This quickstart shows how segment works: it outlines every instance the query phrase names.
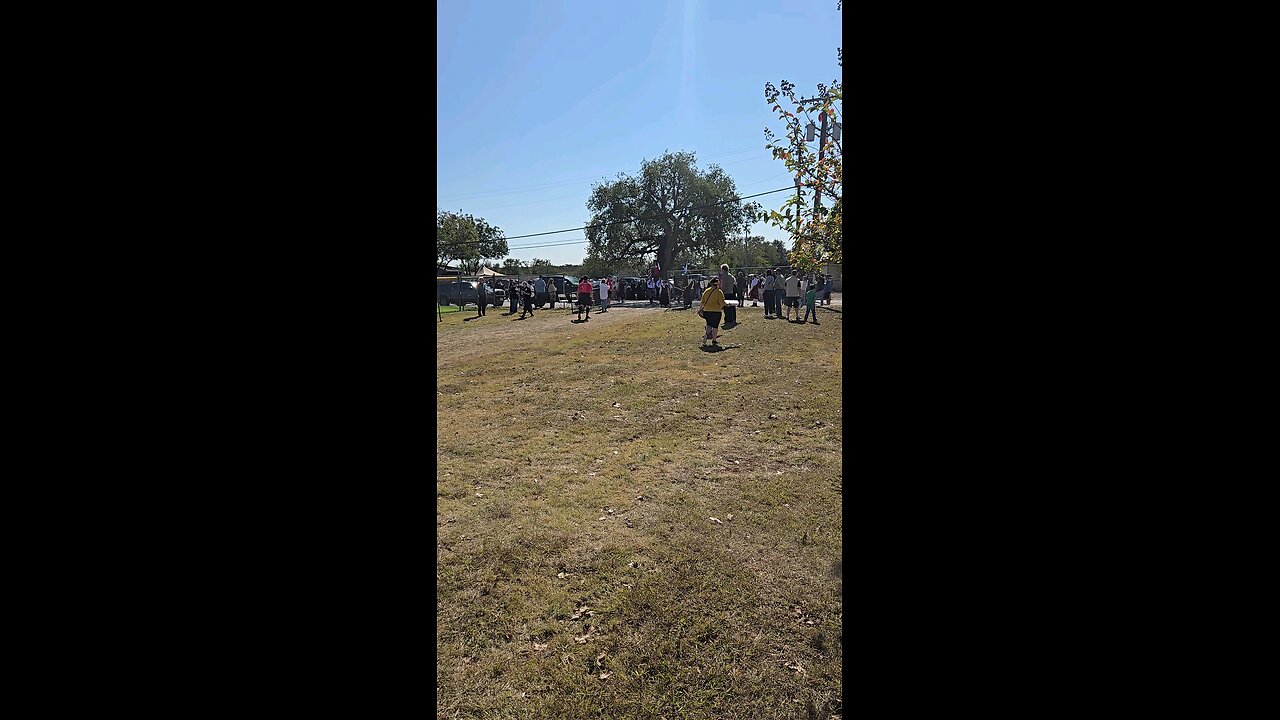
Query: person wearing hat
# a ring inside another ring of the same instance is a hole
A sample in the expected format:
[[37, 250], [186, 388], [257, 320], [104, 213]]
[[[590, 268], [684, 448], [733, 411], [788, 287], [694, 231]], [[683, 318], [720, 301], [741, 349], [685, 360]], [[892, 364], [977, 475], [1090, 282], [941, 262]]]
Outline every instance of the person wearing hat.
[[701, 344], [702, 348], [706, 346], [706, 341], [710, 340], [712, 346], [718, 346], [717, 340], [720, 322], [725, 302], [725, 297], [719, 286], [719, 277], [712, 277], [709, 282], [709, 286], [703, 293], [699, 310], [699, 314], [704, 317], [706, 325], [705, 334]]

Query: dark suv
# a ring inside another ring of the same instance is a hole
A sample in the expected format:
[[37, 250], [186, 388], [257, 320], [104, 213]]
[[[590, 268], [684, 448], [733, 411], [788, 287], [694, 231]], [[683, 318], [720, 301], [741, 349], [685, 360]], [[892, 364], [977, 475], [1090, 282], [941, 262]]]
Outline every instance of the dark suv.
[[[443, 305], [455, 304], [460, 307], [470, 304], [476, 304], [478, 295], [475, 281], [458, 281], [447, 283], [438, 283], [438, 304]], [[499, 306], [503, 304], [505, 299], [505, 291], [501, 288], [494, 288], [491, 283], [487, 283], [490, 291], [487, 296], [488, 304], [494, 306]]]
[[564, 300], [568, 301], [576, 298], [578, 281], [579, 283], [579, 278], [575, 276], [557, 275], [548, 275], [543, 276], [549, 284], [548, 292], [555, 292], [557, 302]]

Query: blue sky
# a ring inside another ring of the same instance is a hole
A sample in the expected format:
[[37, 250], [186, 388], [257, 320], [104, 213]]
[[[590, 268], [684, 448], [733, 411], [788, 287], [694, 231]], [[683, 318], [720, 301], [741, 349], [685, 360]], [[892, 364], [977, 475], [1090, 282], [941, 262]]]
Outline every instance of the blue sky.
[[[783, 128], [763, 99], [764, 82], [792, 81], [803, 98], [840, 76], [835, 49], [842, 46], [841, 17], [834, 0], [663, 0], [631, 2], [562, 0], [478, 1], [441, 0], [437, 5], [437, 208], [479, 215], [511, 236], [583, 226], [590, 220], [586, 205], [592, 183], [639, 171], [642, 160], [657, 158], [667, 150], [696, 151], [700, 169], [718, 163], [735, 181], [741, 195], [792, 186], [792, 176], [765, 149], [764, 127]], [[511, 255], [526, 261], [538, 256], [562, 264], [580, 262], [586, 253], [584, 233], [579, 231], [509, 241]], [[753, 233], [786, 241], [785, 232], [757, 223]], [[768, 207], [779, 207], [788, 194], [776, 193], [755, 199]], [[555, 247], [528, 246], [584, 241]]]

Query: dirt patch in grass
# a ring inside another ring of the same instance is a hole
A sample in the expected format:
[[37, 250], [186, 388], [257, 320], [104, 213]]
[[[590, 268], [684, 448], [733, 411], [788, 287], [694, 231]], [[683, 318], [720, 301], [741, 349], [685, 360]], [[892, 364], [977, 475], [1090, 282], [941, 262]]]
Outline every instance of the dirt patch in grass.
[[825, 718], [842, 712], [841, 454], [840, 357], [843, 316], [823, 312], [819, 326], [767, 321], [751, 309], [720, 340], [730, 348], [716, 353], [699, 350], [700, 320], [690, 311], [619, 307], [577, 325], [563, 308], [517, 322], [503, 310], [469, 322], [462, 312], [437, 324], [437, 716], [443, 718]]

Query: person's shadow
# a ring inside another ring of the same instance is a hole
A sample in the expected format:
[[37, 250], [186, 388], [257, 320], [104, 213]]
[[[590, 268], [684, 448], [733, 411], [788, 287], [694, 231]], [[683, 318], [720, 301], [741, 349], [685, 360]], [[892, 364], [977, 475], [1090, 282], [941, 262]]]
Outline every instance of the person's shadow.
[[575, 319], [571, 320], [571, 323], [576, 324], [584, 323], [588, 321], [590, 319], [588, 318], [584, 319]]
[[486, 316], [482, 316], [476, 315], [478, 316], [467, 317], [469, 318], [464, 318], [464, 322], [467, 322], [479, 319]]

